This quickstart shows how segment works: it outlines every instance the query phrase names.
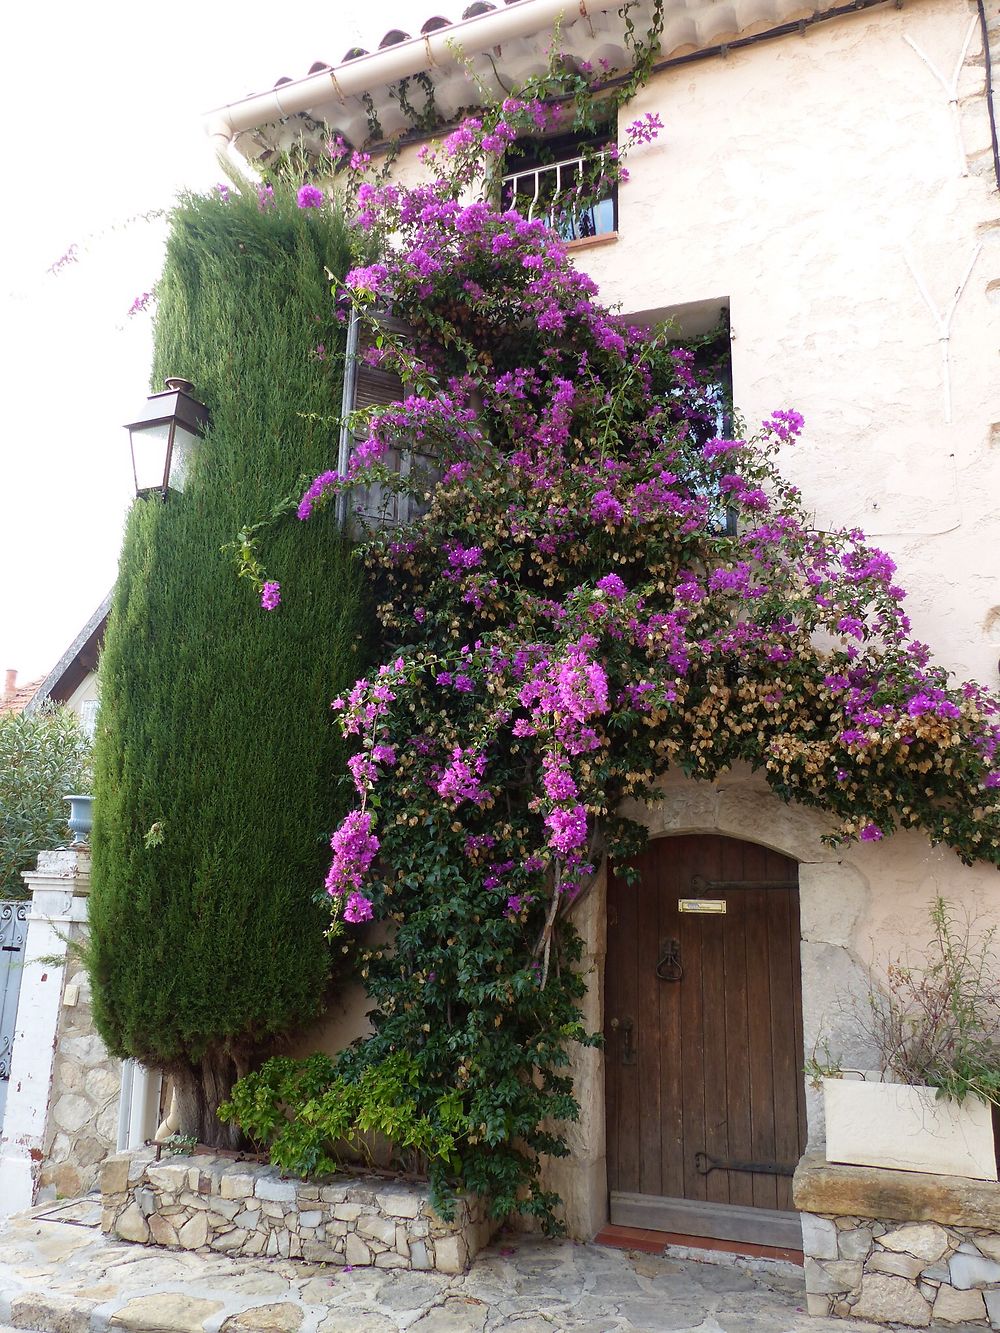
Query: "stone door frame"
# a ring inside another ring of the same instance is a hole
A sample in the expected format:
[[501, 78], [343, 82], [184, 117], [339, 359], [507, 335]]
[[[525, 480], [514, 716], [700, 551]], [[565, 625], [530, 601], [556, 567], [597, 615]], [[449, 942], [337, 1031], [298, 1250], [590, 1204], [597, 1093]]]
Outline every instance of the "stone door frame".
[[[850, 935], [870, 896], [868, 882], [842, 849], [831, 848], [820, 840], [833, 826], [820, 812], [784, 803], [772, 793], [763, 779], [742, 765], [711, 783], [669, 773], [661, 783], [664, 799], [650, 806], [628, 803], [621, 812], [646, 825], [652, 838], [684, 834], [718, 834], [766, 846], [799, 863], [804, 1050], [807, 1058], [826, 1036], [839, 1046], [857, 1047], [858, 1039], [842, 1015], [843, 1032], [831, 1026], [832, 998], [867, 984], [867, 970], [850, 947]], [[570, 1156], [545, 1162], [543, 1184], [561, 1194], [568, 1233], [576, 1239], [591, 1239], [608, 1222], [605, 1101], [605, 1055], [603, 1049], [577, 1048], [571, 1057], [576, 1093], [581, 1109], [580, 1120], [565, 1127]], [[607, 885], [604, 868], [574, 920], [585, 945], [581, 965], [589, 984], [582, 1006], [587, 1027], [597, 1032], [603, 1028]], [[804, 1074], [809, 1152], [824, 1146], [825, 1134], [821, 1094], [809, 1085]]]

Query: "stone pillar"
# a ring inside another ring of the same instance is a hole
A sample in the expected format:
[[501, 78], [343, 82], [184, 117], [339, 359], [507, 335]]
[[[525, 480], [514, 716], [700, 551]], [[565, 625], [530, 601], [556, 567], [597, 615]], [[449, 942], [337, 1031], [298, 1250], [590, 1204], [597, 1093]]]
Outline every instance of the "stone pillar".
[[86, 846], [79, 846], [40, 853], [36, 870], [23, 875], [32, 895], [0, 1153], [0, 1217], [24, 1210], [42, 1198], [82, 1193], [94, 1185], [98, 1163], [115, 1148], [119, 1086], [118, 1062], [111, 1059], [91, 1023], [88, 982], [80, 957], [70, 946], [86, 938], [87, 905], [90, 883], [90, 852]]

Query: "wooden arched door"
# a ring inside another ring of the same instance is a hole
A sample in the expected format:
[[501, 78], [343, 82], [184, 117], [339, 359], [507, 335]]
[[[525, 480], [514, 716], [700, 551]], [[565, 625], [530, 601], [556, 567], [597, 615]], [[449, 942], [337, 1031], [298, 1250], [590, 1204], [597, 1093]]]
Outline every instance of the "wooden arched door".
[[605, 994], [607, 1149], [612, 1224], [800, 1249], [801, 1231], [791, 1198], [791, 1176], [806, 1141], [803, 1063], [799, 907], [796, 862], [758, 845], [722, 836], [692, 835], [655, 839], [635, 863], [641, 878], [634, 886], [610, 876]]

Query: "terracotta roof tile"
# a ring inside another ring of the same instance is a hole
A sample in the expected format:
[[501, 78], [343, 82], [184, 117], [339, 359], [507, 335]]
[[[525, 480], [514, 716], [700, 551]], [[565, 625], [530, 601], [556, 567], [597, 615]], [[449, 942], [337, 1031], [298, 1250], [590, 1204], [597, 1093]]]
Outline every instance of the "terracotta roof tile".
[[19, 685], [15, 685], [13, 691], [0, 695], [0, 714], [15, 713], [20, 713], [30, 701], [42, 683], [44, 678], [40, 677], [32, 681]]

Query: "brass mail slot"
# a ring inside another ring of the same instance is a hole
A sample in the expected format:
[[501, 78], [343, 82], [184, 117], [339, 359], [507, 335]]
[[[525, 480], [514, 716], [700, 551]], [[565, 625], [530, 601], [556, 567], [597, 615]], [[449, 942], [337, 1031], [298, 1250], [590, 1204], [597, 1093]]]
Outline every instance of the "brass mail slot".
[[726, 914], [727, 904], [725, 900], [700, 899], [688, 899], [678, 899], [678, 908], [681, 913], [710, 914]]

